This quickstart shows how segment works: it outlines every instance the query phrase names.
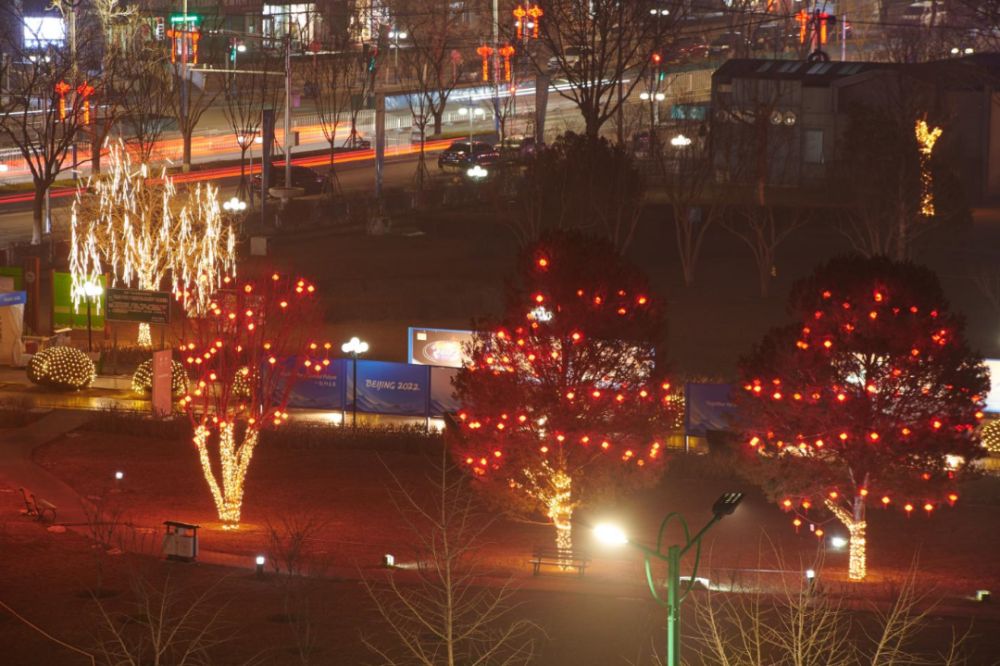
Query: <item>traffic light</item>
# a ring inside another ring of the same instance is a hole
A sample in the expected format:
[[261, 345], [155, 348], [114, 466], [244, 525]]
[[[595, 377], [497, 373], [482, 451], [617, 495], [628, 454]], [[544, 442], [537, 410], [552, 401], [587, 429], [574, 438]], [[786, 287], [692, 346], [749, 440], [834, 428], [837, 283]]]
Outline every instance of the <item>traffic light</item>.
[[652, 60], [653, 64], [658, 66], [661, 64], [662, 58], [661, 54], [657, 53], [653, 53], [652, 56]]

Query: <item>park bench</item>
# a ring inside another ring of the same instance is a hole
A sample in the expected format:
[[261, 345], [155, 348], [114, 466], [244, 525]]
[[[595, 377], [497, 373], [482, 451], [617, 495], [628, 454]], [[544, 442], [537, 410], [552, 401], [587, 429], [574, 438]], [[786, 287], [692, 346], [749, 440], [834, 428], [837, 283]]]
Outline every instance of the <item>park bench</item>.
[[[23, 487], [19, 489], [21, 494], [26, 508], [25, 515], [37, 517], [38, 513], [37, 509], [28, 498], [28, 497]], [[33, 494], [32, 497], [33, 500]]]
[[584, 551], [569, 549], [562, 549], [555, 547], [535, 546], [529, 563], [533, 565], [533, 575], [539, 575], [541, 567], [546, 566], [558, 567], [562, 569], [576, 569], [579, 577], [583, 577], [587, 566], [590, 562], [590, 555]]

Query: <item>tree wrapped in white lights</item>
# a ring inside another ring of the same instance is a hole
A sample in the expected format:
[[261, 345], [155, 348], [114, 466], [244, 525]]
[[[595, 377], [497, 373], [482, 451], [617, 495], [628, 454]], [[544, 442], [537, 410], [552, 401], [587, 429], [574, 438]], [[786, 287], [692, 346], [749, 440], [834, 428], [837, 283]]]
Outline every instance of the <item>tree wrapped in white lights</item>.
[[[314, 295], [315, 287], [303, 280], [273, 272], [229, 281], [226, 289], [213, 294], [204, 313], [191, 319], [192, 339], [181, 341], [183, 360], [196, 380], [182, 402], [194, 427], [194, 442], [221, 521], [225, 529], [235, 529], [239, 525], [247, 471], [262, 430], [269, 426], [279, 427], [289, 419], [286, 408], [294, 383], [304, 376], [321, 376], [328, 371], [330, 344], [319, 344], [311, 338], [323, 317]], [[218, 452], [213, 462], [213, 449]]]
[[[73, 277], [72, 291], [75, 308], [85, 298], [84, 286], [106, 270], [112, 273], [113, 284], [121, 282], [133, 289], [158, 290], [169, 273], [171, 290], [196, 312], [203, 312], [213, 290], [222, 286], [224, 277], [235, 274], [236, 229], [230, 218], [222, 214], [216, 186], [205, 184], [180, 192], [165, 171], [155, 180], [150, 179], [145, 164], [134, 169], [126, 151], [119, 147], [111, 150], [109, 174], [89, 180], [86, 188], [79, 187], [71, 218], [70, 266]], [[151, 346], [151, 338], [148, 324], [140, 324], [139, 346]]]

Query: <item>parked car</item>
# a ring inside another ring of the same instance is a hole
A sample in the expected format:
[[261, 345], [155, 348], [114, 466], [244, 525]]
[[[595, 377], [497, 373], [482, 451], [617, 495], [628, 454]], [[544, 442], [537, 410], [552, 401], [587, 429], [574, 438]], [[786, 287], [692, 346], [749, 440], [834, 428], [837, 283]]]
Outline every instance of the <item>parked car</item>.
[[[327, 176], [307, 167], [293, 165], [291, 171], [291, 186], [305, 189], [305, 195], [320, 194], [327, 180]], [[270, 181], [267, 186], [268, 191], [273, 187], [284, 187], [285, 169], [282, 164], [281, 166], [272, 166], [270, 172]], [[258, 173], [251, 178], [251, 186], [256, 193], [261, 191], [262, 175]]]
[[719, 35], [711, 44], [709, 48], [710, 55], [728, 55], [735, 52], [738, 53], [748, 45], [748, 40], [739, 32], [728, 32]]
[[500, 154], [508, 160], [523, 164], [536, 154], [537, 150], [543, 148], [544, 144], [538, 145], [534, 136], [516, 136], [505, 139], [497, 148]]
[[486, 143], [475, 141], [471, 142], [471, 150], [469, 141], [458, 141], [452, 143], [446, 150], [441, 153], [438, 159], [438, 166], [443, 171], [464, 171], [475, 165], [486, 167], [493, 164], [499, 160], [500, 154], [494, 147]]
[[708, 57], [710, 43], [703, 36], [697, 35], [687, 35], [680, 37], [666, 49], [666, 61], [673, 63], [681, 63]]

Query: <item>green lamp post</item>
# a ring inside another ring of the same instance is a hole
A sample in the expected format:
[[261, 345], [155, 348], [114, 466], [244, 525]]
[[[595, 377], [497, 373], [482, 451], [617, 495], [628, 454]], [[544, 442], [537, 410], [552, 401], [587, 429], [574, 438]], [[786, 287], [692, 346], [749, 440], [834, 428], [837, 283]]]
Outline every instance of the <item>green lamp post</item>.
[[[666, 666], [680, 666], [680, 606], [690, 592], [695, 582], [701, 551], [701, 539], [711, 528], [725, 516], [732, 514], [743, 499], [744, 493], [725, 493], [712, 507], [713, 517], [692, 539], [686, 520], [678, 513], [674, 512], [667, 515], [660, 526], [655, 549], [629, 540], [622, 530], [612, 525], [602, 524], [594, 528], [595, 534], [601, 541], [614, 545], [629, 545], [644, 553], [647, 582], [655, 600], [667, 609], [667, 623], [668, 633]], [[662, 552], [665, 529], [672, 518], [678, 520], [684, 528], [685, 543], [668, 546], [666, 554]], [[661, 596], [653, 577], [651, 562], [653, 558], [667, 563], [667, 589], [666, 600]], [[679, 568], [681, 559], [691, 548], [695, 548], [695, 560], [690, 578], [682, 593]]]

